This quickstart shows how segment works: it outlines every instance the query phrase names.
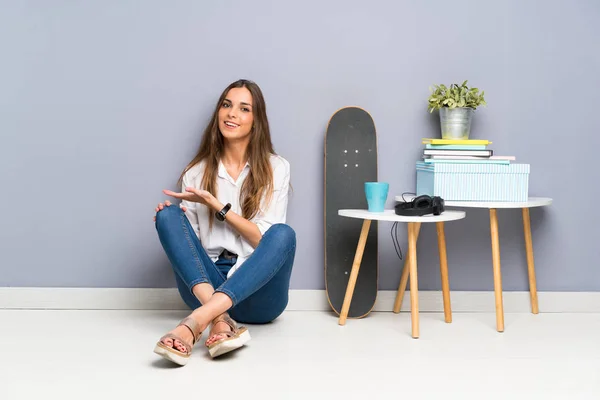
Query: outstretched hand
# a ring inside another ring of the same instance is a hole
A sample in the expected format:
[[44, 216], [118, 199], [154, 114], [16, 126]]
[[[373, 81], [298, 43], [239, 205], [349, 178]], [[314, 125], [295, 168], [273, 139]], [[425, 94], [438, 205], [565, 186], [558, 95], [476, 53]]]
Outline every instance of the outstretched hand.
[[166, 195], [191, 202], [195, 202], [200, 203], [209, 207], [213, 206], [217, 200], [211, 193], [205, 190], [193, 188], [194, 187], [186, 187], [184, 192], [180, 193], [169, 190], [162, 190]]
[[[186, 187], [185, 192], [180, 193], [167, 190], [163, 190], [163, 193], [169, 196], [184, 200], [191, 202], [195, 202], [203, 204], [209, 207], [215, 208], [219, 206], [218, 201], [211, 193], [205, 190], [198, 189], [190, 187]], [[157, 213], [162, 210], [165, 206], [169, 207], [173, 204], [169, 201], [167, 199], [163, 205], [163, 203], [159, 203], [155, 210]], [[181, 206], [181, 209], [185, 212], [187, 211], [187, 207]], [[152, 220], [156, 221], [156, 216], [154, 216]]]

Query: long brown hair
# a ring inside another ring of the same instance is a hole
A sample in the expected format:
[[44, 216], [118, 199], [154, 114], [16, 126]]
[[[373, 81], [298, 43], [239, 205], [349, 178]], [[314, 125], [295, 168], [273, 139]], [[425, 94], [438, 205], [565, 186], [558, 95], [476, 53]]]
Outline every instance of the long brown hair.
[[[253, 218], [259, 210], [262, 197], [266, 194], [267, 204], [270, 200], [273, 190], [273, 173], [270, 162], [270, 156], [276, 154], [271, 141], [270, 130], [266, 110], [266, 104], [261, 90], [257, 84], [248, 80], [241, 79], [230, 84], [222, 93], [217, 103], [210, 121], [204, 131], [198, 153], [186, 167], [179, 178], [179, 186], [181, 184], [183, 177], [188, 170], [201, 161], [205, 160], [205, 169], [201, 185], [203, 189], [217, 197], [217, 186], [216, 181], [220, 159], [224, 149], [224, 139], [220, 131], [218, 117], [219, 110], [222, 106], [227, 94], [233, 88], [246, 88], [250, 91], [253, 101], [252, 109], [254, 122], [245, 156], [250, 165], [250, 171], [243, 184], [240, 195], [240, 203], [242, 207], [242, 216], [247, 219]], [[214, 213], [209, 213], [209, 225], [212, 229]]]

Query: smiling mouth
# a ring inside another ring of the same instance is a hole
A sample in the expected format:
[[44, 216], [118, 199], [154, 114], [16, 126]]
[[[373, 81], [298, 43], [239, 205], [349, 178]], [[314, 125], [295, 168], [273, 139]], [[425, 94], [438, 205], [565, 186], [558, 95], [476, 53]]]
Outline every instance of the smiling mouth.
[[231, 122], [226, 121], [226, 122], [223, 123], [226, 125], [226, 126], [232, 128], [236, 128], [240, 126]]

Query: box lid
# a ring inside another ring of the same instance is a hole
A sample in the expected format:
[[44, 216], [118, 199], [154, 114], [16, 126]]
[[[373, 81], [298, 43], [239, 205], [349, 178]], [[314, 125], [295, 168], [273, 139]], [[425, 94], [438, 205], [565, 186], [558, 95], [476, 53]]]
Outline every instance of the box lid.
[[494, 174], [522, 174], [530, 172], [530, 164], [498, 164], [452, 163], [426, 163], [422, 161], [417, 161], [416, 166], [417, 170], [427, 171], [437, 173], [471, 173]]

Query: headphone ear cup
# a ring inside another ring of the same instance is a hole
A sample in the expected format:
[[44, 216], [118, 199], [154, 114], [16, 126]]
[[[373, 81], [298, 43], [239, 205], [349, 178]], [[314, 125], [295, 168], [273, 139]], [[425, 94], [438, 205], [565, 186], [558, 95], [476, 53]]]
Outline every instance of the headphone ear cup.
[[432, 206], [434, 209], [434, 215], [438, 215], [445, 211], [444, 199], [438, 196], [434, 196], [432, 202]]
[[430, 196], [426, 195], [422, 195], [417, 197], [412, 201], [414, 208], [418, 209], [431, 207], [432, 205], [433, 200]]

